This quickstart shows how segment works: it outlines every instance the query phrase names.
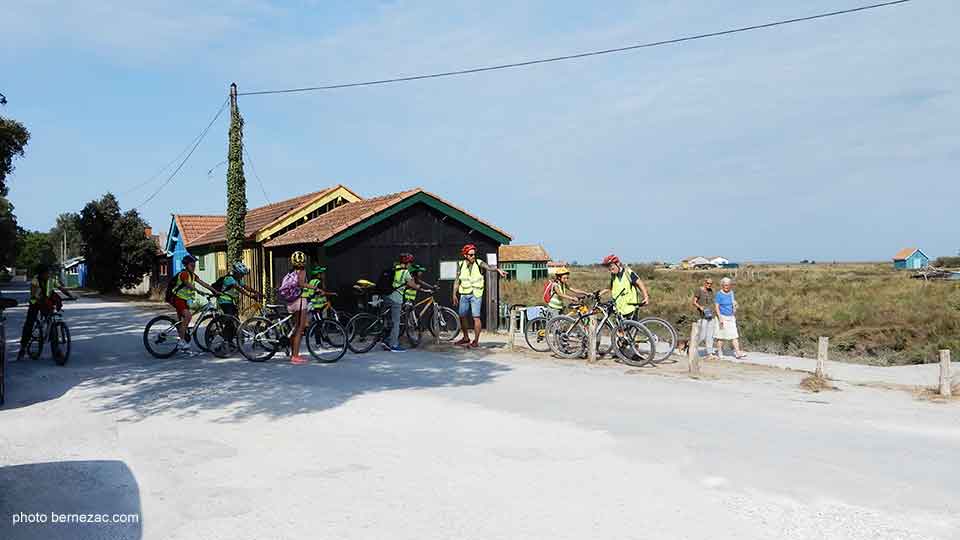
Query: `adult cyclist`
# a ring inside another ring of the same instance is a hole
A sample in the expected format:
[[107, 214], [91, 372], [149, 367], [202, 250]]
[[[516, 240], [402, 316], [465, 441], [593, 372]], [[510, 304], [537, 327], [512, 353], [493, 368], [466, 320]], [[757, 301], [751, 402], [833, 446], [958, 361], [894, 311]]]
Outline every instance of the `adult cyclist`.
[[[609, 269], [611, 276], [609, 288], [601, 291], [601, 295], [609, 292], [614, 300], [617, 312], [625, 317], [629, 317], [637, 311], [640, 305], [647, 305], [649, 301], [649, 293], [645, 284], [635, 272], [621, 262], [616, 255], [612, 254], [603, 258], [602, 265]], [[639, 300], [642, 293], [642, 301]]]
[[29, 305], [21, 336], [20, 345], [16, 361], [22, 360], [25, 354], [39, 313], [49, 314], [55, 310], [59, 310], [62, 305], [61, 300], [57, 293], [58, 291], [68, 298], [75, 299], [69, 292], [63, 289], [57, 278], [51, 275], [49, 267], [41, 264], [34, 269], [35, 276], [31, 283]]
[[190, 347], [190, 336], [188, 331], [192, 316], [191, 305], [194, 301], [197, 290], [195, 286], [199, 285], [216, 294], [220, 293], [195, 275], [195, 270], [197, 258], [188, 254], [181, 259], [183, 270], [175, 276], [171, 291], [172, 296], [169, 302], [176, 310], [179, 319], [178, 330], [179, 339], [178, 352], [185, 356], [193, 356], [194, 354]]

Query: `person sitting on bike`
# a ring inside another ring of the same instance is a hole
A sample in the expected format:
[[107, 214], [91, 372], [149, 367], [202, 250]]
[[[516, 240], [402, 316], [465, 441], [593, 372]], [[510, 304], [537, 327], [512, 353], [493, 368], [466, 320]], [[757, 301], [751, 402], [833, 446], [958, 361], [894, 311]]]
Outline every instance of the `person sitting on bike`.
[[309, 271], [308, 275], [309, 279], [307, 283], [314, 288], [310, 289], [304, 289], [304, 296], [308, 301], [310, 306], [310, 310], [318, 313], [326, 307], [328, 303], [328, 296], [332, 296], [335, 294], [329, 292], [324, 289], [324, 283], [323, 279], [327, 268], [323, 266], [314, 266]]
[[426, 269], [423, 265], [414, 264], [409, 267], [410, 275], [414, 282], [416, 282], [420, 289], [407, 288], [404, 294], [404, 299], [405, 303], [413, 303], [415, 302], [420, 291], [430, 292], [430, 285], [423, 282], [421, 278]]
[[384, 349], [390, 352], [406, 352], [399, 344], [399, 339], [402, 309], [406, 291], [410, 289], [418, 290], [422, 287], [412, 278], [409, 269], [414, 260], [414, 256], [409, 253], [401, 253], [394, 267], [392, 283], [392, 291], [385, 298], [386, 304], [390, 311], [390, 320], [391, 324], [388, 342], [382, 344]]
[[215, 293], [220, 293], [210, 285], [199, 279], [195, 274], [196, 258], [188, 254], [181, 259], [183, 270], [175, 276], [172, 290], [173, 296], [170, 302], [177, 312], [179, 321], [178, 330], [179, 339], [178, 350], [183, 355], [190, 356], [194, 355], [190, 348], [190, 337], [188, 329], [192, 318], [191, 305], [194, 301], [197, 291], [196, 286], [198, 284]]
[[242, 293], [253, 299], [257, 300], [262, 298], [262, 294], [257, 291], [250, 288], [243, 283], [244, 277], [249, 274], [249, 270], [244, 263], [237, 261], [231, 267], [231, 273], [218, 280], [220, 284], [218, 299], [218, 304], [221, 311], [225, 314], [235, 317], [239, 317], [239, 309], [238, 304]]
[[559, 315], [564, 307], [564, 300], [574, 302], [578, 301], [583, 297], [589, 295], [588, 292], [579, 290], [574, 288], [569, 285], [570, 275], [570, 270], [564, 266], [556, 269], [553, 279], [550, 280], [550, 293], [548, 307], [552, 315]]
[[[628, 317], [634, 314], [641, 305], [649, 304], [649, 295], [647, 287], [637, 274], [621, 262], [616, 255], [611, 254], [603, 259], [602, 265], [607, 266], [611, 274], [611, 281], [608, 289], [604, 289], [600, 294], [610, 293], [615, 302], [617, 312], [624, 317]], [[638, 298], [642, 292], [642, 301]]]
[[75, 299], [69, 292], [63, 289], [57, 278], [51, 275], [49, 267], [41, 264], [34, 269], [35, 276], [31, 283], [29, 305], [21, 336], [20, 347], [16, 359], [18, 361], [23, 359], [39, 313], [49, 314], [62, 308], [62, 302], [57, 292], [58, 291], [68, 298]]

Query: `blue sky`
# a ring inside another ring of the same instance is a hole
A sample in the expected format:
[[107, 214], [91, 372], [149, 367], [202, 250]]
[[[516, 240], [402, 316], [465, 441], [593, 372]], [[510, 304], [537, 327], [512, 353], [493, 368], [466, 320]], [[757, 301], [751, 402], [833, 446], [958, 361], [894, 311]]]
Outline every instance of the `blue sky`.
[[[960, 148], [959, 42], [960, 8], [954, 0], [917, 0], [901, 6], [698, 42], [465, 77], [295, 95], [241, 97], [248, 151], [272, 201], [342, 182], [366, 197], [421, 185], [511, 232], [518, 243], [542, 242], [556, 259], [589, 261], [614, 251], [631, 260], [674, 260], [690, 254], [721, 254], [737, 260], [880, 260], [915, 244], [932, 256], [957, 252]], [[263, 1], [56, 2], [42, 0], [5, 5], [0, 47], [0, 90], [10, 101], [1, 113], [22, 120], [34, 135], [25, 158], [17, 162], [10, 195], [22, 225], [46, 231], [60, 212], [73, 211], [111, 189], [126, 209], [139, 205], [166, 176], [133, 191], [179, 154], [210, 120], [234, 80], [242, 91], [346, 82], [514, 61], [674, 37], [858, 6], [863, 0], [758, 1], [457, 2]], [[227, 118], [225, 114], [171, 185], [140, 211], [156, 228], [165, 229], [171, 213], [224, 213], [225, 167], [207, 172], [226, 157]], [[249, 206], [266, 203], [248, 163]]]

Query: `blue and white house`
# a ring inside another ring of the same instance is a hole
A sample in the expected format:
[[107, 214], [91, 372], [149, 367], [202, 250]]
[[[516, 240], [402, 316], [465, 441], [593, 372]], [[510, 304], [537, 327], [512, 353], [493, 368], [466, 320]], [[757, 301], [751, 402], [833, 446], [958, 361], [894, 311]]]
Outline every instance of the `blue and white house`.
[[900, 270], [916, 270], [928, 268], [930, 259], [919, 248], [906, 248], [899, 251], [893, 258], [894, 268]]

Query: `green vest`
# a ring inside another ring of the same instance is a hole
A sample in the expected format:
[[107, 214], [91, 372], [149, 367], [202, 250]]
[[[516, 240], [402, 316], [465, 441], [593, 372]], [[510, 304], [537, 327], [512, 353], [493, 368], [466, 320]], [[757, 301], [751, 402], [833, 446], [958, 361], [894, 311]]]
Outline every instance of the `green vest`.
[[[317, 310], [323, 308], [327, 302], [327, 300], [325, 296], [314, 289], [305, 288], [303, 290], [302, 296], [309, 301], [312, 308]], [[321, 280], [316, 278], [309, 281], [308, 284], [318, 287], [321, 287]]]
[[611, 295], [615, 300], [616, 309], [622, 315], [630, 315], [639, 308], [633, 304], [639, 303], [639, 297], [636, 289], [630, 281], [630, 277], [633, 272], [629, 268], [625, 267], [620, 275], [613, 277], [611, 287]]
[[240, 294], [239, 286], [243, 283], [231, 275], [227, 275], [223, 280], [221, 289], [223, 293], [217, 297], [220, 304], [235, 304], [239, 302]]
[[482, 297], [484, 290], [484, 277], [481, 269], [479, 263], [474, 263], [471, 267], [465, 260], [460, 262], [459, 279], [459, 288], [458, 293], [461, 295], [472, 295], [476, 297]]
[[563, 300], [557, 292], [557, 288], [558, 286], [561, 293], [565, 293], [565, 288], [561, 282], [555, 282], [548, 306], [553, 309], [559, 310], [563, 309], [564, 304]]
[[[54, 291], [57, 285], [56, 279], [50, 276], [45, 283], [44, 298], [50, 298]], [[36, 304], [39, 300], [34, 291], [41, 289], [39, 278], [35, 277], [31, 283], [31, 297], [29, 302], [31, 305]]]
[[404, 300], [409, 302], [413, 302], [416, 300], [419, 290], [411, 288], [407, 288], [404, 293]]
[[195, 296], [195, 290], [189, 286], [193, 280], [192, 276], [187, 280], [182, 280], [181, 277], [183, 272], [177, 274], [175, 288], [176, 296], [188, 302], [193, 300]]

